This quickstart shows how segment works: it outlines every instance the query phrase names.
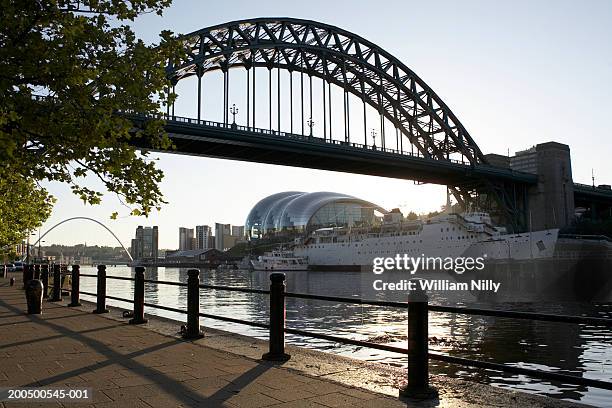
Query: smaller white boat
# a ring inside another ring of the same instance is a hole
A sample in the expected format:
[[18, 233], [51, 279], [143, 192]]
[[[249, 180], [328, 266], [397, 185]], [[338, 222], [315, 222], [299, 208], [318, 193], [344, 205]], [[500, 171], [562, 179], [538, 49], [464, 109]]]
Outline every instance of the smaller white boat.
[[255, 260], [250, 260], [254, 270], [279, 271], [299, 271], [308, 270], [308, 265], [307, 258], [295, 256], [292, 251], [272, 251], [260, 256]]

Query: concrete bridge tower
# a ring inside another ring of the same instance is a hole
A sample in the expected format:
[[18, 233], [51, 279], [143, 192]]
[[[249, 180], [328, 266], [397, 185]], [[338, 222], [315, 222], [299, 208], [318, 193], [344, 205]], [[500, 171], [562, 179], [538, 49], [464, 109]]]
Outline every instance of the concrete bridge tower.
[[568, 145], [555, 142], [546, 142], [520, 152], [510, 158], [510, 167], [515, 170], [537, 174], [538, 178], [537, 184], [528, 190], [528, 222], [531, 230], [538, 230], [552, 228], [561, 228], [571, 224], [575, 214], [574, 193], [574, 185], [572, 177], [570, 150]]

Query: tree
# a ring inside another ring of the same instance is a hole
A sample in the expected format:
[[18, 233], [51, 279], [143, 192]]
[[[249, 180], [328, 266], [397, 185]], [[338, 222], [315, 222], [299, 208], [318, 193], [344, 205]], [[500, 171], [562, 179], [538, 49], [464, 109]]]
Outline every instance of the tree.
[[53, 202], [53, 198], [49, 196], [46, 190], [36, 185], [33, 180], [25, 178], [18, 174], [7, 173], [0, 178], [0, 197], [3, 202], [0, 206], [0, 246], [3, 254], [11, 252], [16, 244], [20, 242], [33, 230], [39, 227], [46, 218], [50, 215]]
[[[159, 187], [163, 175], [146, 153], [133, 148], [134, 142], [162, 149], [172, 147], [159, 119], [150, 121], [140, 130], [134, 133], [131, 122], [116, 113], [121, 110], [152, 114], [159, 112], [163, 104], [172, 102], [174, 95], [170, 93], [165, 71], [167, 61], [180, 55], [175, 38], [168, 30], [160, 33], [160, 44], [147, 45], [138, 39], [127, 24], [143, 13], [155, 12], [160, 15], [172, 0], [86, 0], [78, 2], [63, 0], [0, 0], [0, 144], [0, 180], [18, 174], [19, 192], [29, 185], [31, 201], [39, 200], [35, 207], [39, 210], [51, 202], [47, 192], [36, 185], [35, 181], [57, 181], [67, 183], [85, 203], [98, 204], [103, 196], [103, 192], [84, 184], [84, 177], [91, 174], [101, 180], [107, 191], [117, 194], [133, 215], [146, 215], [165, 202]], [[5, 216], [10, 213], [11, 203], [23, 197], [3, 196], [0, 200], [1, 213]], [[75, 4], [85, 8], [75, 11]], [[38, 211], [39, 216], [49, 213]], [[45, 94], [44, 99], [34, 97]]]

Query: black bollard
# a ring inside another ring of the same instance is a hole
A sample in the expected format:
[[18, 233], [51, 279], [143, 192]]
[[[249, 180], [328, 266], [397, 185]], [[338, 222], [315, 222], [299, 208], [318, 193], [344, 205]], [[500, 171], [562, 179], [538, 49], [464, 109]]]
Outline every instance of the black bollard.
[[148, 322], [148, 320], [144, 318], [144, 274], [145, 268], [141, 266], [137, 266], [135, 269], [134, 301], [133, 310], [133, 318], [129, 320], [129, 324], [143, 324]]
[[55, 264], [53, 268], [53, 288], [51, 302], [62, 302], [61, 281], [61, 267], [59, 264]]
[[204, 337], [200, 329], [199, 318], [199, 297], [200, 293], [199, 288], [200, 281], [199, 276], [200, 271], [197, 269], [190, 269], [188, 272], [187, 305], [187, 325], [185, 333], [183, 334], [183, 338], [188, 339], [196, 339]]
[[421, 400], [434, 398], [438, 397], [438, 391], [429, 385], [428, 368], [428, 300], [427, 294], [423, 291], [418, 283], [418, 279], [412, 280], [417, 283], [415, 290], [410, 291], [408, 298], [408, 377], [406, 387], [400, 390], [400, 396]]
[[41, 267], [41, 281], [43, 285], [43, 298], [48, 298], [49, 269], [49, 265], [44, 263]]
[[27, 305], [27, 314], [42, 314], [42, 308], [43, 286], [41, 281], [37, 279], [30, 279], [27, 284], [25, 290]]
[[98, 314], [109, 313], [109, 311], [106, 307], [106, 265], [98, 265], [97, 284], [97, 301], [96, 308], [92, 313]]
[[34, 266], [34, 270], [33, 279], [35, 279], [39, 280], [40, 278], [41, 269], [41, 265], [39, 264], [35, 264]]
[[71, 275], [71, 303], [67, 306], [72, 307], [81, 306], [80, 299], [80, 265], [73, 265]]
[[15, 282], [15, 278], [13, 277], [11, 277], [10, 280], [10, 286], [14, 286]]
[[284, 339], [285, 317], [285, 273], [272, 273], [270, 276], [271, 283], [270, 288], [270, 310], [269, 345], [269, 352], [263, 355], [262, 359], [270, 361], [286, 361], [290, 359], [290, 355], [286, 354], [284, 349], [285, 343]]

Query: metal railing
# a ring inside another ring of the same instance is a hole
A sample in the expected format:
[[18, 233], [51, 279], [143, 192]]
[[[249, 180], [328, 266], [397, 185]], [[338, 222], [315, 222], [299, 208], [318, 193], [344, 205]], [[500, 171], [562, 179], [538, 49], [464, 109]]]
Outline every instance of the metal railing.
[[[96, 308], [92, 313], [108, 313], [106, 299], [130, 303], [134, 306], [130, 324], [142, 324], [147, 322], [144, 312], [145, 307], [169, 311], [187, 315], [186, 324], [182, 329], [184, 338], [193, 339], [202, 337], [199, 321], [200, 317], [255, 327], [269, 330], [269, 350], [262, 358], [274, 361], [285, 361], [291, 357], [285, 353], [285, 333], [408, 355], [408, 384], [406, 389], [399, 391], [404, 395], [415, 397], [429, 397], [435, 395], [435, 391], [428, 385], [428, 370], [429, 360], [497, 371], [518, 375], [525, 375], [539, 379], [612, 390], [612, 382], [492, 362], [453, 356], [428, 350], [428, 312], [484, 316], [600, 326], [612, 328], [612, 319], [584, 316], [557, 315], [541, 313], [461, 307], [429, 305], [425, 292], [410, 292], [408, 302], [384, 301], [289, 292], [285, 291], [285, 274], [273, 272], [269, 290], [201, 284], [198, 269], [189, 269], [188, 283], [144, 279], [145, 267], [135, 267], [135, 277], [106, 276], [106, 266], [98, 265], [98, 274], [81, 274], [78, 265], [73, 265], [71, 273], [71, 306], [80, 306], [80, 294], [96, 296]], [[304, 299], [407, 309], [408, 313], [408, 349], [287, 327], [285, 323], [285, 298]], [[270, 305], [269, 324], [249, 321], [237, 318], [216, 315], [199, 311], [200, 289], [239, 292], [269, 296]], [[187, 310], [145, 302], [145, 283], [187, 287]], [[47, 295], [48, 287], [53, 288], [51, 301], [62, 301], [61, 278], [63, 268], [59, 265], [43, 265], [38, 268], [27, 264], [24, 270], [24, 279], [40, 277]], [[108, 279], [135, 282], [134, 299], [126, 299], [106, 294], [106, 283]], [[97, 293], [80, 291], [80, 281], [81, 277], [97, 278]], [[53, 285], [48, 285], [49, 273], [53, 274]], [[37, 268], [40, 272], [36, 275]]]
[[[378, 146], [359, 143], [328, 138], [323, 138], [312, 135], [307, 135], [254, 127], [239, 125], [232, 123], [225, 123], [173, 115], [168, 115], [164, 113], [154, 114], [145, 114], [123, 111], [118, 113], [136, 118], [157, 119], [161, 119], [170, 122], [199, 126], [206, 126], [210, 127], [244, 132], [248, 132], [263, 135], [278, 136], [283, 138], [319, 144], [328, 144], [346, 147], [350, 147], [371, 152], [385, 153], [423, 159], [428, 159], [418, 151], [414, 152], [401, 149], [395, 149], [384, 146]], [[444, 161], [468, 167], [472, 166], [471, 162], [448, 157]]]

